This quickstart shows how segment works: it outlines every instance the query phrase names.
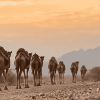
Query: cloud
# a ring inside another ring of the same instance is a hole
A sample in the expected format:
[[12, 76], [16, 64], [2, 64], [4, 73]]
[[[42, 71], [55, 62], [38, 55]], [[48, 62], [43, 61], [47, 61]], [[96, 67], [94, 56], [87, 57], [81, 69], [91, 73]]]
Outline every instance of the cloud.
[[[0, 3], [1, 6], [0, 11], [0, 24], [28, 24], [41, 27], [58, 27], [71, 26], [75, 26], [83, 24], [86, 25], [96, 23], [100, 21], [100, 7], [98, 2], [97, 2], [98, 0], [94, 1], [96, 2], [92, 1], [88, 6], [84, 3], [86, 3], [86, 1], [81, 1], [77, 0], [72, 2], [72, 3], [65, 0], [62, 3], [61, 0], [46, 0], [39, 0], [35, 2], [36, 1], [28, 0], [24, 0], [26, 1], [16, 2], [18, 1], [12, 2], [11, 1], [7, 2], [7, 1]], [[75, 4], [76, 4], [79, 3], [79, 5], [77, 5], [77, 10]], [[84, 6], [83, 4], [81, 8], [81, 3], [85, 4]], [[89, 0], [87, 2], [88, 5], [89, 1]], [[97, 4], [96, 5], [96, 6], [93, 5]], [[65, 6], [66, 3], [66, 8]]]
[[32, 5], [32, 2], [24, 0], [19, 1], [21, 0], [18, 1], [14, 0], [16, 1], [11, 2], [13, 1], [0, 1], [0, 7], [5, 6], [9, 6], [7, 5], [11, 6], [22, 5], [20, 4], [28, 5]]

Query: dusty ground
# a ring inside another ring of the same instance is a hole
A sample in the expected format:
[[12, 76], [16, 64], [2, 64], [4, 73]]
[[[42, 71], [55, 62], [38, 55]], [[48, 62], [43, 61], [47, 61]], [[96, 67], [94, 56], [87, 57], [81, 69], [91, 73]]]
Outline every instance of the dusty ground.
[[16, 86], [14, 85], [8, 86], [8, 90], [4, 90], [4, 86], [0, 87], [2, 88], [2, 91], [0, 91], [0, 100], [100, 100], [100, 93], [96, 91], [98, 90], [96, 89], [100, 86], [100, 82], [86, 82], [82, 83], [82, 82], [73, 83], [69, 82], [71, 83], [60, 84], [52, 85], [49, 83], [42, 84], [42, 86], [38, 87], [34, 87], [33, 84], [29, 84], [30, 88], [24, 88], [24, 84], [21, 84], [22, 88], [23, 89], [16, 89]]

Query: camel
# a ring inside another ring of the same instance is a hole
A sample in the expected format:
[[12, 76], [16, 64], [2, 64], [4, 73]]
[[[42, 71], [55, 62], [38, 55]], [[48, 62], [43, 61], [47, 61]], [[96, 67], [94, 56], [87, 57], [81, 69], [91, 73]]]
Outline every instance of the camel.
[[[31, 66], [33, 76], [34, 82], [34, 86], [42, 86], [40, 84], [42, 81], [42, 69], [44, 57], [45, 56], [41, 56], [39, 60], [39, 56], [35, 53], [32, 57]], [[41, 77], [41, 81], [40, 83], [40, 79]], [[38, 84], [37, 82], [38, 80]]]
[[[15, 60], [14, 62], [17, 75], [17, 84], [16, 88], [17, 90], [19, 85], [19, 89], [21, 89], [20, 80], [21, 75], [22, 71], [24, 74], [25, 84], [25, 88], [29, 88], [28, 81], [28, 73], [31, 59], [32, 53], [30, 53], [26, 52], [22, 47], [22, 51], [20, 51], [20, 49], [16, 52], [19, 54], [16, 55]], [[27, 73], [25, 73], [25, 68], [27, 71]], [[18, 83], [19, 83], [19, 84], [18, 85]]]
[[75, 62], [74, 61], [71, 65], [71, 68], [70, 68], [72, 75], [72, 82], [75, 83], [76, 83], [76, 76], [78, 71], [78, 67], [79, 61]]
[[[56, 57], [51, 57], [51, 58], [48, 65], [49, 70], [50, 74], [51, 83], [52, 85], [56, 84], [55, 81], [55, 76], [58, 64], [55, 58]], [[54, 78], [54, 82], [53, 80]]]
[[[64, 83], [64, 76], [65, 70], [65, 66], [63, 62], [64, 61], [60, 61], [58, 67], [57, 68], [59, 75], [59, 80], [60, 84], [63, 83]], [[63, 82], [62, 80], [63, 77]]]
[[84, 77], [87, 71], [86, 67], [83, 65], [80, 70], [81, 74], [82, 82], [84, 82]]
[[[3, 50], [0, 50], [0, 78], [2, 74], [2, 72], [5, 80], [5, 87], [4, 90], [8, 90], [6, 81], [7, 81], [7, 74], [8, 74], [8, 71], [10, 67], [10, 57], [11, 57], [11, 53], [12, 53], [12, 51], [10, 52], [5, 51], [4, 49]], [[2, 91], [0, 87], [0, 91]], [[0, 49], [1, 49], [1, 46]], [[1, 51], [4, 51], [4, 52]], [[6, 52], [4, 53], [4, 52]], [[3, 47], [2, 48], [3, 48]], [[6, 53], [6, 54], [5, 54]]]

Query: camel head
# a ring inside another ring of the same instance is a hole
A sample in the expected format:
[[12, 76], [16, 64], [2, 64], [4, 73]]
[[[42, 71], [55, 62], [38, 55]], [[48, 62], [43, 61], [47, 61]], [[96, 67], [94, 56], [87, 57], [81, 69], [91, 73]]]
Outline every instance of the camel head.
[[28, 53], [29, 57], [30, 60], [32, 56], [32, 53]]
[[11, 56], [12, 50], [11, 52], [7, 52], [8, 56], [9, 59]]
[[30, 56], [28, 57], [32, 57], [32, 53], [27, 54]]
[[63, 64], [63, 61], [60, 61], [59, 63], [60, 65]]
[[78, 67], [79, 61], [76, 62], [76, 63]]
[[44, 56], [40, 56], [41, 61], [45, 60], [44, 59]]

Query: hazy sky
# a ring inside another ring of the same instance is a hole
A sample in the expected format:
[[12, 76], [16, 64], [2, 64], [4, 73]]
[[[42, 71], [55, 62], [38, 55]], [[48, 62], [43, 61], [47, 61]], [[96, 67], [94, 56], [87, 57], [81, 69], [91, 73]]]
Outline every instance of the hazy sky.
[[17, 50], [21, 47], [25, 48], [26, 50], [30, 52], [35, 53], [35, 52], [41, 56], [45, 55], [45, 60], [47, 63], [51, 56], [56, 56], [54, 57], [58, 58], [66, 53], [70, 52], [74, 50], [84, 49], [85, 50], [92, 48], [94, 48], [100, 46], [100, 0], [0, 0], [0, 45], [3, 46], [6, 50], [13, 51], [11, 59], [13, 61]]

